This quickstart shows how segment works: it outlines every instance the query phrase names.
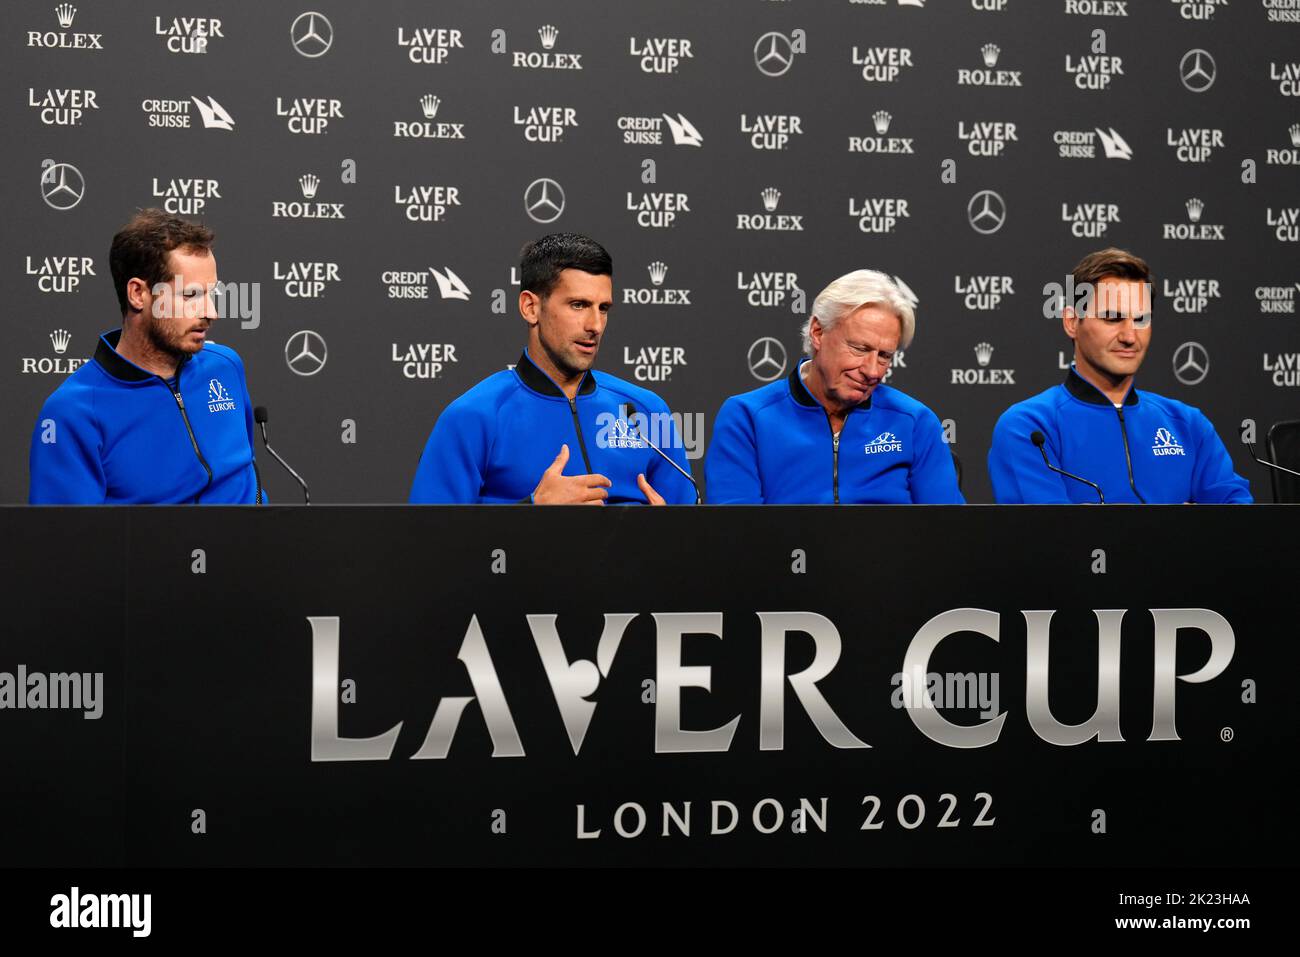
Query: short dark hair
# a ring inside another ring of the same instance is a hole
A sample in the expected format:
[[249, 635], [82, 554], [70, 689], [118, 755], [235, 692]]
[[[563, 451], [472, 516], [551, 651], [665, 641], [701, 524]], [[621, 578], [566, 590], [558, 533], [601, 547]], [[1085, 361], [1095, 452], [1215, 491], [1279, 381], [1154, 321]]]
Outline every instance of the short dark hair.
[[1117, 278], [1147, 282], [1151, 281], [1151, 273], [1148, 264], [1141, 258], [1123, 249], [1111, 247], [1088, 254], [1073, 268], [1073, 276], [1076, 286], [1087, 284], [1095, 286], [1100, 280], [1107, 278]]
[[520, 276], [521, 289], [530, 291], [545, 300], [557, 284], [561, 270], [572, 268], [591, 274], [612, 276], [612, 260], [608, 252], [596, 241], [578, 233], [557, 233], [544, 236], [525, 245], [521, 251]]
[[110, 268], [123, 316], [128, 313], [127, 285], [132, 278], [144, 279], [151, 288], [172, 278], [167, 262], [168, 255], [176, 248], [191, 254], [209, 252], [214, 240], [214, 232], [204, 225], [188, 222], [156, 208], [147, 208], [138, 211], [113, 237], [110, 252]]

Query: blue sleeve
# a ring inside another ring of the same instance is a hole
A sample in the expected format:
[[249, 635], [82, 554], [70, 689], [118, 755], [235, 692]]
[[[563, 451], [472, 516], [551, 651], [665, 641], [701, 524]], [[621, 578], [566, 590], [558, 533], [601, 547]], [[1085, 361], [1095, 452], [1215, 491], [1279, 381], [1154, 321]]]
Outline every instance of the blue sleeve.
[[[691, 483], [658, 455], [652, 453], [653, 462], [648, 468], [647, 481], [668, 504], [696, 504], [696, 491]], [[659, 447], [688, 474], [693, 474], [682, 440], [665, 404], [661, 411], [666, 418], [668, 433], [667, 443]]]
[[90, 407], [58, 400], [53, 396], [42, 408], [32, 437], [29, 460], [30, 475], [29, 502], [33, 504], [104, 504], [107, 494], [107, 486], [102, 460], [102, 435]]
[[462, 403], [452, 402], [438, 418], [423, 451], [410, 492], [409, 502], [413, 504], [478, 504], [480, 498], [490, 445], [487, 426], [483, 416]]
[[1218, 503], [1249, 504], [1253, 502], [1248, 481], [1235, 473], [1230, 455], [1208, 418], [1198, 410], [1194, 410], [1193, 423], [1197, 437], [1197, 449], [1192, 482], [1192, 501], [1198, 503]]
[[909, 477], [909, 484], [913, 504], [965, 504], [965, 500], [958, 487], [956, 472], [949, 447], [944, 441], [942, 428], [936, 415], [927, 408], [917, 419], [914, 429], [914, 440], [915, 452]]
[[1040, 453], [1029, 437], [1035, 429], [1042, 431], [1047, 439], [1044, 447], [1053, 463], [1059, 465], [1061, 455], [1056, 440], [1056, 430], [1043, 427], [1022, 411], [1008, 410], [999, 419], [995, 426], [988, 458], [988, 467], [996, 502], [1003, 504], [1068, 504], [1072, 501], [1066, 492], [1065, 479], [1045, 466]]
[[748, 409], [734, 396], [723, 403], [715, 422], [705, 464], [707, 499], [712, 504], [760, 504], [764, 502], [752, 419]]

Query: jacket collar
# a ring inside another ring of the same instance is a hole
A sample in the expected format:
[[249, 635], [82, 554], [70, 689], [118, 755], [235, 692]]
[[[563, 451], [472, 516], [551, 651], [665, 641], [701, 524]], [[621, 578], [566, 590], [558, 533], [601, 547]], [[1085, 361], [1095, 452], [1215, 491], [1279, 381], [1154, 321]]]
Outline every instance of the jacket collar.
[[[1113, 407], [1111, 400], [1093, 385], [1078, 374], [1073, 361], [1063, 384], [1070, 394], [1081, 401], [1091, 404]], [[1136, 388], [1131, 384], [1123, 402], [1125, 406], [1138, 405], [1139, 397]]]
[[[810, 360], [805, 358], [797, 362], [788, 378], [790, 393], [795, 402], [806, 407], [821, 408], [820, 404], [811, 394], [808, 390], [801, 375], [801, 369]], [[869, 409], [871, 405], [871, 396], [853, 408]]]
[[[93, 358], [111, 377], [128, 382], [140, 382], [155, 378], [156, 376], [134, 364], [116, 351], [123, 330], [119, 328], [102, 334], [99, 338]], [[186, 354], [177, 367], [177, 377], [192, 356]]]
[[[525, 347], [514, 369], [524, 384], [534, 391], [546, 396], [564, 399], [567, 401], [568, 397], [552, 379], [532, 361]], [[590, 370], [584, 376], [580, 384], [577, 395], [581, 396], [590, 394], [596, 390], [596, 379]]]

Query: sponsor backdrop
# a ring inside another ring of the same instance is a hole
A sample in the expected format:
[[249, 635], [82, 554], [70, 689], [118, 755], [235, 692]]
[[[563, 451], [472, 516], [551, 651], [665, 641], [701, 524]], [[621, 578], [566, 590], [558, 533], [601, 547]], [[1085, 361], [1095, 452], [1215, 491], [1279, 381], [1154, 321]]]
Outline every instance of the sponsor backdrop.
[[[307, 475], [318, 502], [402, 501], [433, 419], [454, 396], [515, 359], [525, 330], [515, 308], [517, 249], [542, 231], [579, 230], [599, 238], [614, 254], [616, 303], [598, 367], [657, 389], [680, 414], [697, 474], [711, 423], [723, 399], [781, 375], [797, 357], [804, 308], [831, 277], [869, 266], [898, 277], [917, 301], [919, 332], [889, 380], [934, 408], [963, 463], [970, 500], [990, 500], [984, 460], [995, 418], [1008, 404], [1058, 382], [1070, 352], [1045, 295], [1085, 251], [1116, 243], [1147, 257], [1157, 274], [1153, 345], [1139, 383], [1204, 408], [1262, 499], [1267, 477], [1246, 458], [1239, 431], [1300, 415], [1300, 53], [1300, 0], [816, 0], [608, 2], [265, 3], [18, 2], [8, 4], [3, 31], [4, 229], [0, 263], [9, 302], [0, 501], [25, 501], [29, 435], [42, 399], [92, 351], [96, 334], [119, 322], [106, 258], [111, 235], [136, 207], [154, 205], [203, 220], [217, 230], [219, 275], [233, 286], [214, 337], [243, 354], [255, 403], [269, 406], [274, 444]], [[293, 501], [297, 490], [277, 468], [262, 468], [274, 497]]]
[[[0, 752], [6, 756], [0, 816], [9, 822], [0, 861], [15, 866], [523, 863], [1229, 866], [1293, 864], [1297, 841], [1287, 776], [1297, 737], [1286, 687], [1265, 678], [1295, 674], [1300, 648], [1276, 629], [1289, 615], [1297, 539], [1277, 536], [1274, 510], [1150, 508], [878, 509], [872, 527], [886, 541], [960, 540], [961, 549], [899, 548], [872, 570], [869, 598], [837, 581], [833, 570], [859, 567], [860, 551], [832, 510], [734, 508], [656, 515], [629, 509], [615, 526], [590, 511], [356, 508], [196, 511], [180, 537], [173, 509], [0, 510], [0, 568], [10, 636], [0, 668]], [[555, 588], [553, 541], [568, 535], [585, 542], [582, 587]], [[1200, 549], [1169, 550], [1168, 539], [1242, 543], [1208, 584]], [[1046, 552], [1017, 546], [1040, 538], [1069, 543]], [[355, 542], [383, 542], [358, 563]], [[275, 601], [249, 602], [249, 580]]]

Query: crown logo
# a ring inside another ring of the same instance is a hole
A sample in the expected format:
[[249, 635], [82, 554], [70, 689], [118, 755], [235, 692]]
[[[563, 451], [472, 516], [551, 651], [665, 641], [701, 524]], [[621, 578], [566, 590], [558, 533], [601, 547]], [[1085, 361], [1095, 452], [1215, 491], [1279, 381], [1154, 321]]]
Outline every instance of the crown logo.
[[556, 42], [559, 30], [554, 25], [545, 25], [538, 29], [538, 33], [543, 49], [548, 50], [552, 49]]
[[1188, 200], [1185, 204], [1190, 221], [1194, 224], [1200, 222], [1204, 207], [1204, 203], [1199, 199], [1193, 198]]
[[994, 350], [993, 346], [986, 342], [981, 342], [974, 347], [974, 349], [978, 363], [982, 367], [986, 367], [989, 363]]
[[305, 199], [313, 199], [319, 186], [319, 179], [315, 174], [305, 174], [299, 178], [300, 188]]
[[60, 329], [50, 333], [50, 337], [55, 353], [61, 355], [65, 353], [68, 347], [70, 340], [70, 335], [66, 330]]
[[983, 60], [986, 67], [991, 68], [996, 66], [1000, 53], [1000, 46], [990, 43], [984, 45], [981, 49]]
[[1300, 147], [1300, 122], [1292, 125], [1289, 129], [1290, 138], [1293, 146]]
[[782, 193], [777, 189], [772, 187], [768, 187], [762, 191], [761, 195], [764, 208], [769, 212], [774, 211], [777, 207]]
[[432, 94], [426, 94], [420, 98], [421, 108], [425, 119], [432, 119], [435, 117], [441, 102], [439, 98]]
[[55, 11], [60, 27], [66, 29], [72, 25], [77, 9], [71, 3], [63, 3], [56, 6]]
[[893, 115], [886, 111], [882, 110], [874, 113], [872, 117], [875, 129], [878, 135], [885, 135], [888, 131]]
[[655, 261], [648, 266], [649, 275], [654, 286], [660, 286], [664, 282], [668, 268], [662, 261]]

